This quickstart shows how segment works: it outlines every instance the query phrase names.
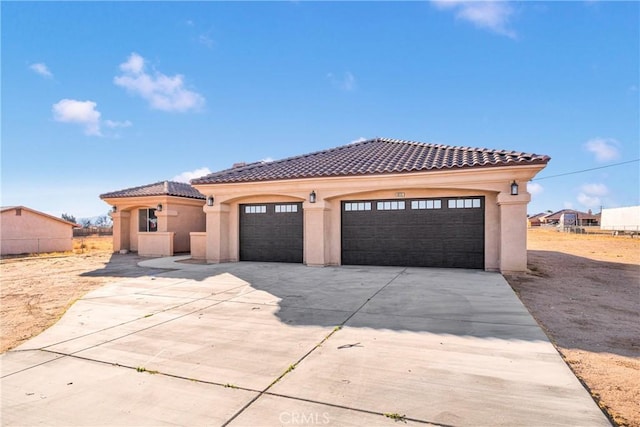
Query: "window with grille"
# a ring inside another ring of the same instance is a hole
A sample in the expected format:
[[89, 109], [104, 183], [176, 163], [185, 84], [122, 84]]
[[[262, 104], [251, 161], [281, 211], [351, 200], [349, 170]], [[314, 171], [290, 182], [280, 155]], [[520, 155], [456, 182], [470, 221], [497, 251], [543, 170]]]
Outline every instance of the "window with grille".
[[411, 209], [417, 210], [430, 209], [441, 209], [442, 205], [441, 200], [415, 200], [411, 202]]
[[345, 203], [344, 204], [344, 210], [347, 211], [370, 211], [371, 209], [371, 202], [347, 202]]
[[405, 208], [405, 201], [379, 201], [381, 202], [377, 202], [377, 206], [376, 206], [378, 211], [385, 210], [404, 210]]
[[455, 208], [481, 208], [481, 200], [477, 198], [472, 198], [474, 199], [468, 198], [470, 199], [452, 199], [448, 201], [448, 208], [452, 209]]
[[298, 212], [298, 205], [294, 204], [283, 204], [279, 205], [275, 205], [275, 212], [278, 213], [293, 213]]
[[255, 214], [266, 213], [266, 205], [248, 205], [246, 206], [245, 207], [245, 213], [250, 214]]

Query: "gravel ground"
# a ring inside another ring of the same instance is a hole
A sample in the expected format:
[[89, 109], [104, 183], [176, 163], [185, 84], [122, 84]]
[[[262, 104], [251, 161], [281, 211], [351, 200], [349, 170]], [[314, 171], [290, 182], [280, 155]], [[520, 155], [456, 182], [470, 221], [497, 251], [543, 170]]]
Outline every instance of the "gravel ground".
[[627, 236], [589, 235], [568, 234], [546, 229], [531, 229], [528, 235], [528, 263], [531, 271], [527, 274], [508, 276], [507, 279], [525, 305], [543, 328], [578, 378], [582, 380], [594, 398], [615, 423], [624, 426], [640, 427], [640, 239]]

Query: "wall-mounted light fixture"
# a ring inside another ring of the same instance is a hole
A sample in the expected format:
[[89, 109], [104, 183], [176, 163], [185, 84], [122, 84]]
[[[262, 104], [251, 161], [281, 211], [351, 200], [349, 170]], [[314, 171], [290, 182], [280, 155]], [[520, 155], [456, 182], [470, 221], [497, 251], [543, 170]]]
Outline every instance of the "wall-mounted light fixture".
[[208, 196], [206, 200], [207, 206], [213, 206], [214, 204], [214, 197], [210, 195], [211, 196]]
[[511, 184], [511, 190], [510, 194], [513, 195], [518, 195], [519, 193], [519, 187], [516, 181], [514, 180]]
[[115, 212], [113, 213], [117, 212], [117, 206], [114, 205], [112, 209], [112, 212]]
[[162, 204], [159, 203], [156, 207], [156, 210], [159, 212], [161, 212], [163, 208]]
[[309, 202], [312, 203], [316, 203], [316, 194], [314, 190], [312, 190], [312, 191], [309, 195]]

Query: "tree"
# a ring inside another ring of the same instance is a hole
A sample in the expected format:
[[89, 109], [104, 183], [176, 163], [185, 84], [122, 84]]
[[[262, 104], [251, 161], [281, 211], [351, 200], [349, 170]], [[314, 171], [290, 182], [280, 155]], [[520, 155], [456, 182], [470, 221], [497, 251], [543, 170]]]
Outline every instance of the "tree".
[[83, 227], [83, 228], [87, 228], [91, 227], [92, 224], [90, 219], [83, 219], [82, 218], [81, 223]]
[[94, 224], [99, 227], [105, 227], [109, 226], [109, 217], [105, 215], [104, 215], [96, 218]]
[[64, 213], [62, 213], [61, 218], [66, 221], [74, 223], [76, 223], [76, 217], [70, 214]]

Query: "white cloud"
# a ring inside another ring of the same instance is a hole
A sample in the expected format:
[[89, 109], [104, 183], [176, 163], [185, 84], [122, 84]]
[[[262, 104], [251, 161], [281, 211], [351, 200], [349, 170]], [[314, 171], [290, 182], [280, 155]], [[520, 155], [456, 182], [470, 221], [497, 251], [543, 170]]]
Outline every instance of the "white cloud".
[[432, 4], [439, 9], [444, 10], [454, 10], [457, 19], [461, 19], [470, 22], [479, 28], [486, 29], [499, 34], [514, 38], [516, 37], [516, 33], [510, 27], [510, 20], [514, 12], [509, 3], [505, 1], [475, 1], [453, 0], [431, 0]]
[[208, 167], [203, 167], [190, 171], [183, 172], [180, 174], [175, 176], [170, 180], [174, 181], [188, 183], [193, 179], [202, 177], [211, 173]]
[[150, 75], [145, 69], [145, 58], [134, 52], [129, 56], [128, 60], [120, 65], [120, 69], [124, 74], [114, 77], [114, 84], [123, 87], [131, 93], [138, 95], [149, 102], [150, 108], [166, 111], [175, 111], [182, 112], [199, 109], [204, 105], [205, 101], [204, 97], [198, 93], [185, 88], [184, 78], [182, 75], [168, 76], [157, 71]]
[[274, 161], [274, 159], [273, 158], [269, 156], [269, 157], [264, 158], [260, 160], [261, 162], [265, 163], [269, 163]]
[[203, 33], [198, 36], [198, 42], [203, 45], [210, 49], [213, 47], [214, 43], [213, 39], [210, 37], [209, 33]]
[[584, 206], [588, 208], [595, 208], [601, 206], [601, 200], [599, 197], [595, 196], [591, 196], [583, 193], [579, 193], [577, 197], [578, 202], [580, 203]]
[[355, 90], [356, 86], [356, 81], [355, 77], [351, 72], [347, 71], [340, 77], [336, 76], [332, 73], [328, 73], [327, 77], [335, 87], [337, 87], [345, 91], [351, 91]]
[[592, 196], [604, 196], [609, 194], [609, 190], [605, 184], [595, 184], [585, 184], [581, 187], [582, 193]]
[[620, 157], [619, 148], [619, 142], [612, 138], [602, 138], [598, 137], [590, 140], [585, 143], [585, 147], [587, 151], [594, 153], [596, 160], [600, 162], [604, 162], [614, 160]]
[[107, 127], [112, 128], [121, 128], [130, 127], [133, 125], [131, 121], [127, 120], [123, 121], [119, 121], [105, 120], [104, 123]]
[[127, 62], [120, 64], [119, 68], [126, 73], [137, 75], [135, 74], [140, 74], [144, 71], [145, 61], [143, 57], [135, 53], [132, 53], [127, 61]]
[[538, 183], [532, 182], [528, 182], [527, 185], [527, 191], [533, 196], [540, 194], [544, 191], [543, 186]]
[[342, 81], [342, 88], [345, 90], [350, 91], [354, 89], [355, 89], [355, 85], [356, 83], [355, 78], [351, 72], [346, 72]]
[[601, 197], [605, 196], [609, 194], [609, 190], [606, 185], [598, 183], [594, 183], [590, 184], [585, 184], [581, 186], [581, 192], [578, 194], [577, 199], [580, 204], [588, 208], [597, 208], [603, 204]]
[[564, 208], [567, 209], [573, 209], [573, 203], [569, 201], [565, 201], [563, 204]]
[[349, 145], [354, 144], [361, 142], [367, 141], [369, 139], [362, 137], [359, 138], [354, 140], [352, 140], [349, 144]]
[[93, 136], [101, 136], [100, 127], [100, 119], [101, 113], [95, 109], [97, 105], [94, 101], [81, 101], [69, 99], [63, 99], [52, 106], [52, 110], [55, 120], [60, 122], [81, 124], [84, 128], [85, 134]]
[[40, 75], [47, 78], [51, 78], [54, 76], [48, 68], [46, 64], [42, 63], [34, 63], [29, 66], [30, 69]]

